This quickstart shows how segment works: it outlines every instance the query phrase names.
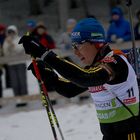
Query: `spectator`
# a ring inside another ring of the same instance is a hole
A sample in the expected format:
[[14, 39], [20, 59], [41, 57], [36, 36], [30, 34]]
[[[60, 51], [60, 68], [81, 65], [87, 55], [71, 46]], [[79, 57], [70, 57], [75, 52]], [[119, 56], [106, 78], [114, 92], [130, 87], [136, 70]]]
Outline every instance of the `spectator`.
[[32, 33], [34, 30], [36, 26], [36, 22], [33, 20], [28, 20], [27, 23], [27, 31], [30, 33]]
[[[2, 98], [3, 89], [2, 88], [2, 67], [0, 65], [0, 98]], [[2, 104], [0, 102], [0, 108], [2, 108]]]
[[[71, 38], [71, 33], [73, 29], [77, 22], [75, 21], [77, 20], [70, 18], [72, 19], [68, 19], [66, 23], [66, 31], [62, 33], [62, 34], [59, 39], [58, 43], [58, 47], [60, 48], [62, 52], [66, 54], [67, 52], [68, 56], [66, 57], [64, 58], [70, 61], [77, 61], [74, 59], [76, 59], [72, 52], [72, 48], [71, 45], [72, 47]], [[71, 54], [68, 54], [69, 53]]]
[[[43, 22], [42, 21], [38, 22], [38, 23], [36, 27], [32, 33], [31, 35], [45, 47], [51, 49], [55, 49], [56, 48], [55, 43], [52, 37], [47, 33], [47, 29]], [[50, 85], [48, 85], [47, 90], [49, 91], [53, 91], [52, 86]]]
[[[3, 53], [3, 44], [6, 37], [6, 26], [4, 25], [0, 25], [0, 56], [1, 56], [5, 55]], [[2, 75], [2, 69], [4, 66], [5, 72], [5, 78], [6, 84], [6, 88], [9, 88], [10, 87], [9, 78], [9, 74], [7, 69], [7, 65], [5, 64], [2, 66], [0, 66], [0, 70]], [[1, 87], [2, 87], [2, 86], [1, 85]], [[2, 95], [2, 94], [1, 93], [1, 95]]]
[[[5, 37], [5, 31], [6, 27], [4, 25], [0, 25], [0, 56], [3, 56], [3, 44]], [[0, 66], [0, 98], [2, 98], [3, 91], [2, 86], [2, 68], [3, 68], [1, 64]], [[2, 104], [0, 102], [0, 108], [2, 108]]]
[[5, 37], [5, 33], [6, 27], [4, 25], [0, 25], [0, 56], [3, 56], [3, 46], [2, 48], [3, 44]]
[[[25, 63], [21, 61], [16, 61], [18, 62], [9, 62], [8, 65], [8, 69], [10, 77], [11, 86], [13, 89], [15, 97], [16, 96], [20, 96], [25, 95], [27, 94], [27, 90], [26, 73], [26, 65]], [[4, 47], [4, 55], [8, 57], [11, 57], [15, 55], [21, 55], [23, 52], [23, 47], [19, 47], [19, 44], [18, 44], [20, 37], [18, 35], [18, 31], [16, 26], [12, 25], [7, 28], [7, 34], [6, 38], [4, 42], [3, 49]], [[26, 106], [27, 104], [26, 102], [22, 102], [19, 97], [18, 101], [17, 99], [16, 107]]]
[[140, 10], [139, 10], [136, 15], [138, 20], [138, 22], [136, 24], [135, 29], [134, 27], [135, 31], [135, 36], [136, 40], [139, 40], [140, 38]]
[[53, 39], [47, 32], [47, 28], [45, 26], [45, 24], [44, 26], [41, 22], [41, 24], [38, 24], [32, 33], [32, 37], [33, 35], [35, 39], [36, 37], [36, 41], [37, 39], [43, 46], [47, 48], [52, 49], [56, 48], [55, 43]]
[[111, 14], [111, 23], [107, 32], [107, 41], [109, 42], [116, 43], [120, 43], [124, 41], [128, 41], [131, 40], [131, 34], [130, 25], [128, 21], [124, 19], [122, 10], [120, 8], [116, 7], [117, 8], [113, 8]]

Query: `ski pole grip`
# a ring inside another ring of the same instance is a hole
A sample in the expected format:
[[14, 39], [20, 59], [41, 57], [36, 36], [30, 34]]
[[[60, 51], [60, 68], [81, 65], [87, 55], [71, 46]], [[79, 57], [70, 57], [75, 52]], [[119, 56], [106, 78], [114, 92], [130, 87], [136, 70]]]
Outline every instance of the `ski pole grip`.
[[32, 61], [35, 72], [36, 76], [38, 80], [41, 80], [41, 76], [39, 72], [39, 70], [37, 66], [36, 60], [32, 55]]
[[132, 5], [132, 0], [126, 0], [126, 4], [128, 7]]

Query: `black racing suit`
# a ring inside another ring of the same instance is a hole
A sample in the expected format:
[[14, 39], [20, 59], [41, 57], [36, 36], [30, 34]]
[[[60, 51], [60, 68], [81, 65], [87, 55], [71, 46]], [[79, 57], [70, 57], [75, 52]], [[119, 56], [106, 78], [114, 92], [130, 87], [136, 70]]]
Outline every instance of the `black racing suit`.
[[[116, 63], [112, 62], [106, 63], [102, 63], [101, 61], [106, 55], [112, 51], [109, 46], [105, 46], [107, 47], [102, 48], [96, 56], [92, 65], [88, 66], [84, 69], [81, 68], [71, 63], [60, 58], [55, 54], [53, 52], [49, 52], [45, 58], [44, 59], [45, 63], [46, 62], [53, 68], [61, 75], [69, 81], [66, 81], [58, 79], [54, 84], [54, 87], [57, 92], [62, 95], [69, 98], [73, 97], [83, 92], [84, 91], [88, 90], [88, 87], [102, 85], [105, 83], [112, 84], [118, 84], [122, 82], [126, 81], [128, 73], [128, 67], [125, 62], [119, 55], [115, 54], [113, 56], [114, 60], [115, 58]], [[104, 136], [103, 140], [113, 140], [117, 139], [122, 140], [128, 139], [129, 140], [129, 138], [128, 134], [133, 132], [140, 132], [140, 120], [138, 116], [137, 117], [133, 117], [124, 121], [106, 124], [102, 123], [100, 124], [101, 128], [101, 130]], [[123, 134], [123, 137], [121, 137], [117, 134]], [[136, 133], [136, 137], [138, 138], [138, 134]]]

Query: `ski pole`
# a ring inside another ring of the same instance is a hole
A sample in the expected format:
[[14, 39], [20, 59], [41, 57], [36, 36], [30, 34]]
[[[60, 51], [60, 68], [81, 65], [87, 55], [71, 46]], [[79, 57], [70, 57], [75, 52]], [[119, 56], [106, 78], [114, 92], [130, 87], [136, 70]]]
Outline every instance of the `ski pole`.
[[[37, 64], [35, 58], [32, 57], [32, 61], [36, 76], [39, 83], [41, 90], [42, 88], [41, 93], [43, 97], [46, 97], [45, 93], [46, 89], [44, 85], [44, 83], [41, 79], [41, 78], [38, 67], [37, 68]], [[46, 99], [46, 103], [45, 106], [49, 120], [53, 134], [55, 140], [58, 140], [55, 128], [52, 117], [51, 112], [49, 106], [48, 102], [49, 104], [49, 102], [47, 98], [44, 99]]]
[[[51, 126], [55, 140], [58, 140], [54, 124], [55, 121], [55, 123], [58, 129], [61, 136], [62, 140], [64, 140], [64, 137], [61, 130], [59, 123], [54, 110], [49, 97], [48, 94], [47, 89], [45, 85], [43, 79], [42, 81], [40, 73], [39, 71], [39, 67], [38, 69], [36, 61], [34, 57], [32, 57], [32, 61], [36, 76], [38, 80], [41, 90], [41, 92], [43, 99], [44, 102], [43, 103], [46, 109], [48, 116]], [[51, 111], [49, 110], [51, 109]], [[54, 122], [53, 121], [54, 118]], [[50, 109], [49, 108], [50, 106]]]
[[126, 4], [128, 7], [129, 16], [130, 24], [131, 33], [132, 43], [132, 47], [134, 58], [134, 65], [136, 74], [138, 77], [138, 65], [137, 56], [137, 52], [136, 48], [135, 39], [134, 26], [132, 16], [132, 9], [131, 11], [132, 0], [126, 0]]

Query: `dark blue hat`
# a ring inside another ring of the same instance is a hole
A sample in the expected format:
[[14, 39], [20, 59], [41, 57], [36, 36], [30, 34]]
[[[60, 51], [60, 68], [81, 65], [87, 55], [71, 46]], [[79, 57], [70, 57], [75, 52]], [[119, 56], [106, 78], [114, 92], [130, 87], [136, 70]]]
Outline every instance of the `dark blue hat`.
[[35, 28], [36, 24], [37, 23], [33, 20], [28, 20], [27, 22], [27, 26], [33, 28]]
[[98, 42], [103, 42], [101, 43], [105, 42], [105, 34], [104, 30], [102, 26], [96, 19], [92, 18], [86, 18], [84, 19], [77, 23], [77, 24], [74, 28], [71, 35], [72, 43], [81, 43], [86, 41], [95, 42], [95, 43]]
[[116, 7], [111, 10], [111, 15], [116, 15], [123, 16], [123, 11], [120, 9], [122, 8]]

